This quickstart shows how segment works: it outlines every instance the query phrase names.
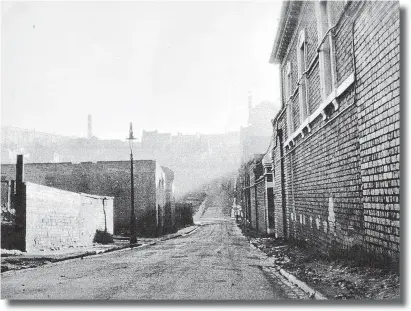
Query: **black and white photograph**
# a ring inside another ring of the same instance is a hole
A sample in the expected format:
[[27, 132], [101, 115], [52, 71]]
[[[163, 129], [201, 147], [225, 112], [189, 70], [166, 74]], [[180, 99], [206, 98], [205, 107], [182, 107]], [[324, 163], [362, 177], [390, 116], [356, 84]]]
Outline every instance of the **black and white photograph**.
[[304, 1], [1, 1], [1, 299], [13, 302], [59, 301], [216, 302], [293, 303], [300, 301], [344, 305], [354, 301], [403, 304], [404, 251], [400, 206], [400, 97], [400, 66], [402, 81], [406, 81], [400, 58], [400, 32], [405, 21], [400, 1]]

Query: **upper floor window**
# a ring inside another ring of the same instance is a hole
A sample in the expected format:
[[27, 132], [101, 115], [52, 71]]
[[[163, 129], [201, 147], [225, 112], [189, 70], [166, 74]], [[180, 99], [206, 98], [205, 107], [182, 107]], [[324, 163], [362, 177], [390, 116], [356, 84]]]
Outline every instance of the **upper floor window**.
[[288, 100], [292, 94], [293, 92], [292, 88], [291, 71], [291, 66], [290, 62], [287, 62], [286, 69], [286, 100]]
[[300, 119], [301, 123], [308, 115], [307, 86], [306, 72], [307, 68], [306, 61], [306, 54], [307, 52], [305, 34], [304, 28], [300, 33], [299, 38], [297, 49], [298, 76], [298, 82], [300, 110]]
[[329, 4], [325, 1], [318, 1], [317, 4], [317, 23], [319, 43], [318, 50], [319, 54], [319, 58], [320, 78], [321, 84], [322, 98], [325, 99], [331, 92], [333, 88], [334, 84], [334, 79], [333, 68], [334, 64], [333, 53], [333, 46], [332, 37], [330, 31], [331, 24], [330, 20], [330, 16], [328, 12], [329, 8]]
[[293, 88], [291, 76], [291, 65], [289, 61], [288, 61], [286, 65], [285, 72], [285, 97], [287, 108], [287, 119], [288, 131], [289, 133], [293, 132], [292, 111], [292, 102], [290, 98], [293, 93]]

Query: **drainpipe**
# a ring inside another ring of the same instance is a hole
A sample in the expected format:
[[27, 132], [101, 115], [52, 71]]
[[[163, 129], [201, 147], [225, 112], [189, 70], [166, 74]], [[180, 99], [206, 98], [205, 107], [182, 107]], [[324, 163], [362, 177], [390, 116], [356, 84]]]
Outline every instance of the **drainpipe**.
[[283, 141], [283, 134], [282, 129], [278, 129], [278, 123], [277, 126], [277, 134], [280, 144], [280, 160], [281, 188], [282, 202], [283, 222], [283, 235], [286, 240], [288, 228], [287, 227], [286, 204], [285, 183], [284, 162]]

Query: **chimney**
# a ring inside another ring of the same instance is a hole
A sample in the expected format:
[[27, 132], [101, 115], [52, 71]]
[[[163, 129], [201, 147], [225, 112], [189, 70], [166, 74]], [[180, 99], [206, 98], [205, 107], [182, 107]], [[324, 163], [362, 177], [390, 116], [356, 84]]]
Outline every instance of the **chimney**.
[[90, 113], [88, 116], [88, 131], [87, 135], [88, 139], [92, 138], [93, 134], [92, 133], [92, 117]]
[[24, 180], [24, 169], [23, 160], [23, 156], [24, 155], [20, 154], [18, 156], [17, 154], [16, 172], [16, 185], [19, 189], [22, 184], [23, 184]]
[[251, 122], [250, 119], [252, 107], [252, 91], [249, 91], [248, 94], [248, 125], [252, 125], [249, 123]]
[[17, 155], [16, 171], [16, 186], [15, 201], [16, 221], [15, 219], [16, 230], [15, 239], [16, 239], [14, 247], [22, 251], [26, 251], [26, 188], [24, 182], [24, 170], [23, 155]]
[[252, 91], [249, 91], [248, 94], [248, 106], [249, 112], [252, 108]]

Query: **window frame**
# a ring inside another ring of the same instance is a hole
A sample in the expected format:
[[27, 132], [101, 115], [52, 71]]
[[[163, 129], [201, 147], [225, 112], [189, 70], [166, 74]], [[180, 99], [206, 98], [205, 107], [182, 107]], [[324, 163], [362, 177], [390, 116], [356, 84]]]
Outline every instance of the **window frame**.
[[[305, 28], [300, 31], [297, 48], [297, 54], [298, 76], [298, 91], [299, 95], [300, 115], [300, 123], [301, 125], [309, 115], [308, 102], [307, 93], [308, 87], [308, 83], [306, 75], [307, 65], [307, 48], [306, 33]], [[303, 64], [304, 68], [301, 68]]]
[[[320, 83], [322, 100], [324, 100], [334, 92], [336, 87], [336, 71], [335, 50], [333, 37], [330, 33], [331, 25], [331, 16], [328, 1], [317, 1], [316, 3], [318, 43], [319, 68], [320, 74]], [[328, 41], [329, 51], [329, 55], [326, 55], [326, 52], [322, 48], [326, 41]], [[326, 67], [330, 67], [329, 72], [326, 72]], [[328, 86], [327, 83], [331, 83]]]
[[285, 79], [285, 92], [287, 115], [288, 132], [291, 134], [294, 130], [293, 122], [292, 121], [292, 104], [291, 97], [293, 93], [292, 82], [291, 69], [291, 65], [290, 61], [287, 61], [285, 69], [286, 70]]

